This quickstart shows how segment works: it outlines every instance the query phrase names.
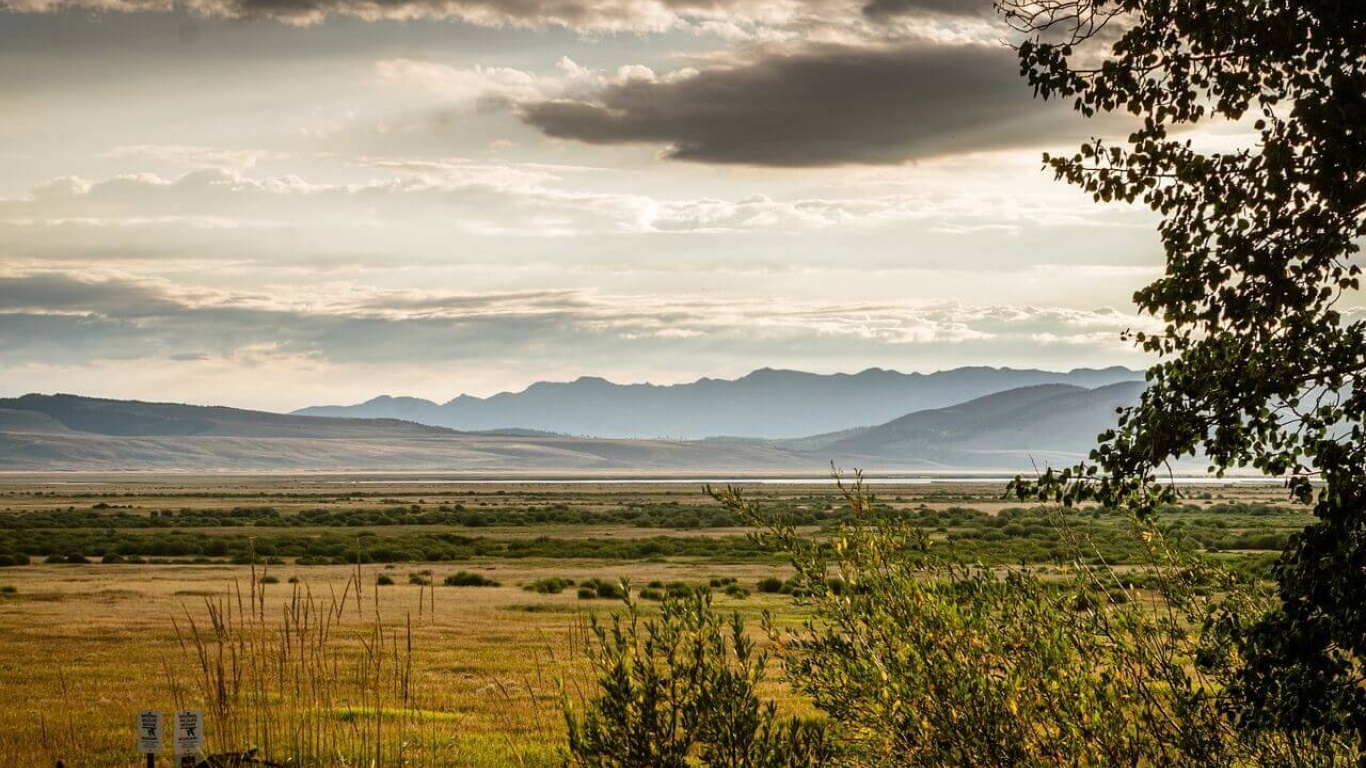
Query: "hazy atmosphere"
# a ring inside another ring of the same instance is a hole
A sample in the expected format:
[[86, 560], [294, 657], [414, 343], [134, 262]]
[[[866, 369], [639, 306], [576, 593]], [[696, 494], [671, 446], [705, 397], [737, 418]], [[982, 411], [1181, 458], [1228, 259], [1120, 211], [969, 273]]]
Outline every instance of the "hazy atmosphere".
[[1366, 1], [1315, 0], [0, 0], [0, 693], [0, 764], [54, 768], [1005, 768], [1366, 766], [1366, 259]]
[[[1100, 205], [1041, 170], [1040, 156], [1117, 125], [1080, 119], [1064, 105], [1034, 99], [987, 0], [763, 1], [739, 0], [397, 0], [19, 1], [0, 17], [0, 321], [4, 395], [55, 391], [283, 410], [398, 393], [440, 400], [592, 375], [618, 382], [678, 383], [708, 376], [733, 378], [765, 366], [829, 373], [877, 367], [914, 372], [977, 364], [1055, 369], [1144, 364], [1117, 335], [1151, 321], [1135, 314], [1129, 296], [1159, 272], [1162, 251], [1147, 211]], [[1211, 145], [1246, 140], [1233, 127], [1190, 134]]]

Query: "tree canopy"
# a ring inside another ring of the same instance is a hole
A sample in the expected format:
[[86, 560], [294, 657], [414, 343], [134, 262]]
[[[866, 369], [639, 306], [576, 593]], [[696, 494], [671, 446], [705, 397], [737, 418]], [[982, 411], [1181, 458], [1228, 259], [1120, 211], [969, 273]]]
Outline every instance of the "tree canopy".
[[[1017, 491], [1067, 503], [1093, 498], [1148, 514], [1173, 494], [1163, 468], [1173, 458], [1203, 454], [1218, 472], [1246, 466], [1285, 479], [1293, 498], [1313, 505], [1317, 520], [1290, 545], [1276, 569], [1280, 603], [1245, 634], [1240, 679], [1248, 724], [1338, 727], [1366, 740], [1366, 390], [1358, 381], [1366, 369], [1366, 321], [1359, 295], [1361, 240], [1366, 234], [1366, 3], [1353, 0], [1002, 0], [997, 7], [1022, 36], [1017, 48], [1022, 71], [1042, 99], [1069, 99], [1082, 114], [1130, 113], [1137, 127], [1120, 142], [1094, 138], [1069, 157], [1044, 157], [1059, 179], [1084, 188], [1098, 200], [1142, 203], [1158, 214], [1166, 272], [1133, 296], [1138, 308], [1160, 320], [1162, 330], [1130, 337], [1157, 358], [1140, 404], [1124, 413], [1085, 464], [1016, 483]], [[1209, 150], [1190, 135], [1206, 124], [1232, 125], [1254, 138], [1238, 149]]]

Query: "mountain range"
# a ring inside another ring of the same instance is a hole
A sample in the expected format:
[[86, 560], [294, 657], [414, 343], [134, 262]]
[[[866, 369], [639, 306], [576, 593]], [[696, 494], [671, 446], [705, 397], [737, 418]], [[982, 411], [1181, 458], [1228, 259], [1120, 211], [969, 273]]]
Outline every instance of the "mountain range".
[[1142, 373], [1125, 368], [1075, 369], [1064, 373], [1029, 369], [966, 367], [926, 374], [904, 373], [874, 368], [854, 374], [823, 374], [765, 368], [733, 380], [706, 378], [678, 385], [618, 384], [591, 376], [568, 382], [538, 382], [521, 391], [500, 393], [484, 399], [463, 394], [443, 404], [419, 398], [383, 396], [352, 406], [317, 406], [294, 411], [295, 415], [398, 419], [461, 430], [482, 430], [517, 427], [573, 435], [631, 438], [696, 438], [727, 436], [779, 439], [799, 437], [885, 423], [909, 413], [955, 405], [983, 396], [1034, 385], [1063, 384], [1089, 388], [1142, 380]]
[[0, 471], [413, 471], [557, 473], [667, 472], [740, 474], [754, 472], [824, 473], [831, 463], [873, 471], [952, 470], [1027, 471], [1034, 466], [1069, 464], [1085, 456], [1098, 433], [1114, 424], [1115, 409], [1137, 402], [1143, 383], [1123, 382], [1094, 388], [1055, 383], [1015, 388], [942, 408], [922, 409], [877, 425], [795, 438], [715, 438], [696, 440], [585, 438], [525, 430], [460, 431], [395, 419], [368, 419], [289, 415], [226, 408], [99, 399], [67, 395], [32, 395], [0, 400]]

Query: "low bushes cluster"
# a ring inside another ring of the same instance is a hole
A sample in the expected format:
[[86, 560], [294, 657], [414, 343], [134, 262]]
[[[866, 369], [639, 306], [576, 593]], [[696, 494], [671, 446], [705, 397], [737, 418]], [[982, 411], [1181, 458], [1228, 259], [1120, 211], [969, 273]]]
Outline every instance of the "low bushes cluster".
[[666, 536], [634, 539], [605, 539], [540, 537], [509, 539], [466, 536], [462, 533], [427, 531], [379, 537], [366, 532], [276, 533], [252, 536], [248, 534], [178, 530], [138, 533], [108, 529], [44, 530], [0, 530], [0, 547], [21, 558], [40, 557], [52, 563], [73, 554], [96, 559], [112, 553], [128, 558], [135, 556], [149, 560], [208, 558], [212, 561], [240, 564], [280, 564], [289, 558], [299, 565], [318, 565], [386, 563], [433, 563], [495, 558], [642, 560], [672, 557], [697, 557], [742, 561], [768, 558], [767, 554], [744, 537], [704, 538]]
[[[492, 558], [603, 559], [634, 560], [693, 558], [732, 561], [772, 561], [772, 554], [743, 536], [702, 537], [666, 536], [632, 539], [595, 539], [579, 537], [498, 538], [470, 535], [470, 529], [484, 527], [471, 517], [460, 523], [460, 515], [480, 515], [489, 524], [537, 523], [540, 517], [567, 524], [610, 523], [682, 528], [695, 526], [665, 524], [671, 515], [691, 515], [701, 519], [716, 513], [714, 509], [670, 504], [626, 505], [596, 512], [562, 504], [527, 507], [481, 507], [394, 505], [372, 519], [354, 510], [329, 509], [283, 514], [271, 507], [245, 506], [228, 511], [214, 510], [141, 513], [118, 510], [23, 511], [0, 516], [0, 566], [26, 564], [35, 558], [57, 562], [74, 553], [94, 561], [115, 555], [127, 562], [194, 562], [320, 565], [366, 563], [440, 563]], [[992, 565], [1047, 564], [1060, 567], [1071, 559], [1068, 542], [1039, 507], [1011, 507], [992, 515], [966, 506], [934, 507], [872, 503], [866, 513], [872, 518], [899, 522], [927, 531], [945, 558]], [[1273, 558], [1307, 522], [1304, 512], [1271, 504], [1174, 505], [1162, 510], [1160, 532], [1173, 548], [1222, 554], [1223, 563], [1251, 577], [1266, 578]], [[1088, 508], [1061, 513], [1069, 529], [1087, 538], [1097, 555], [1112, 564], [1137, 564], [1144, 558], [1143, 547], [1130, 536], [1124, 516], [1111, 510]], [[796, 527], [814, 526], [827, 537], [849, 520], [849, 506], [814, 499], [773, 502], [772, 515]], [[433, 522], [463, 526], [462, 530], [390, 531], [381, 536], [366, 529], [370, 523], [392, 527]], [[337, 523], [341, 514], [352, 531], [306, 532], [305, 526]], [[734, 510], [723, 510], [727, 526], [739, 521]], [[227, 530], [203, 530], [224, 521], [235, 521]], [[257, 526], [252, 533], [236, 530], [237, 524]]]
[[444, 586], [459, 587], [494, 587], [501, 586], [499, 582], [477, 573], [468, 572], [463, 570], [446, 576], [443, 581]]
[[567, 588], [575, 586], [575, 580], [556, 576], [539, 578], [523, 587], [525, 590], [541, 594], [558, 594]]
[[613, 582], [597, 578], [593, 578], [583, 582], [578, 586], [577, 595], [579, 599], [620, 599], [625, 595], [623, 582]]

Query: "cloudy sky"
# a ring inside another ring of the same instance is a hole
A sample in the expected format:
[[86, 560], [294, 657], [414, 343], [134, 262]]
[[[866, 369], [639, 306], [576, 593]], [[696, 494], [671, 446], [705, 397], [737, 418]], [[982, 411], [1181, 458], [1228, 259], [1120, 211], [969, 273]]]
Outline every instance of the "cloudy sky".
[[439, 400], [588, 375], [661, 383], [740, 375], [764, 365], [834, 373], [874, 367], [926, 371], [969, 364], [1064, 368], [1145, 363], [1117, 334], [1143, 324], [1128, 300], [1161, 264], [1153, 217], [1143, 210], [1100, 206], [1041, 170], [1040, 154], [1116, 128], [1032, 99], [986, 0], [523, 0], [7, 0], [0, 22], [0, 387], [5, 395], [53, 391], [282, 409], [405, 393]]

